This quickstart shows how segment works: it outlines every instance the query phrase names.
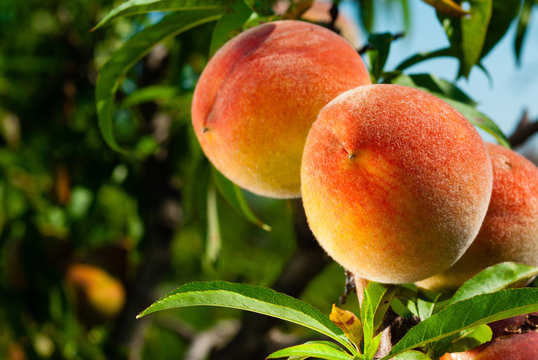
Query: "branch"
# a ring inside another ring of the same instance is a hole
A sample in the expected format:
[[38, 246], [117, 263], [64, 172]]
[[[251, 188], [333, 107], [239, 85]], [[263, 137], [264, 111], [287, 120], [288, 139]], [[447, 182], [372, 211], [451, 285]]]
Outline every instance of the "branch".
[[530, 120], [527, 110], [524, 110], [520, 120], [513, 134], [508, 138], [509, 142], [512, 147], [516, 147], [523, 144], [531, 137], [538, 132], [538, 119], [534, 121], [534, 122]]

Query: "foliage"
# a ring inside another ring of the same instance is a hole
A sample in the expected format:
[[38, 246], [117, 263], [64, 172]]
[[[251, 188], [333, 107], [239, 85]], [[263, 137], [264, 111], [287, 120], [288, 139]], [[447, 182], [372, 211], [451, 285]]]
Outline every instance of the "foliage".
[[[281, 285], [290, 261], [314, 251], [301, 243], [295, 227], [297, 203], [265, 199], [247, 193], [212, 169], [203, 155], [190, 126], [190, 104], [194, 86], [209, 57], [228, 39], [257, 23], [279, 19], [269, 0], [130, 0], [96, 0], [89, 3], [71, 0], [24, 1], [3, 0], [0, 5], [0, 203], [0, 358], [50, 358], [83, 359], [127, 358], [129, 351], [139, 351], [141, 358], [177, 359], [187, 356], [197, 335], [210, 331], [219, 320], [230, 317], [235, 324], [242, 315], [220, 307], [179, 309], [155, 315], [136, 341], [134, 314], [179, 283], [220, 279], [238, 283], [206, 282], [184, 285], [143, 314], [162, 308], [210, 304], [260, 312], [306, 325], [308, 329], [283, 325], [280, 329], [308, 342], [272, 353], [271, 357], [348, 359], [372, 358], [379, 343], [378, 328], [388, 308], [406, 317], [418, 314], [423, 320], [392, 352], [402, 359], [419, 359], [434, 356], [447, 349], [461, 349], [486, 341], [488, 331], [481, 325], [494, 319], [536, 310], [536, 288], [503, 290], [536, 275], [536, 269], [507, 263], [486, 270], [464, 285], [449, 301], [411, 286], [397, 288], [373, 283], [366, 289], [364, 305], [359, 309], [349, 304], [361, 320], [361, 344], [354, 344], [325, 316], [339, 294], [344, 277], [343, 270], [314, 259], [318, 268], [294, 294], [315, 303], [320, 309], [260, 286]], [[513, 53], [520, 59], [531, 12], [536, 1], [489, 1], [471, 1], [470, 18], [449, 17], [437, 6], [438, 16], [446, 31], [451, 46], [424, 54], [411, 54], [394, 69], [385, 69], [393, 34], [370, 34], [367, 56], [375, 81], [405, 84], [425, 89], [455, 105], [474, 124], [490, 133], [503, 145], [509, 144], [492, 119], [474, 109], [477, 104], [451, 82], [428, 74], [409, 74], [409, 66], [439, 56], [455, 57], [460, 63], [460, 75], [466, 76], [487, 54], [504, 35], [511, 24], [518, 24]], [[104, 270], [123, 285], [128, 304], [121, 314], [110, 317], [91, 308], [84, 293], [66, 279], [70, 265], [83, 262]], [[386, 11], [377, 2], [360, 0], [358, 6], [364, 29], [372, 29], [373, 13]], [[497, 307], [477, 308], [472, 319], [463, 320], [460, 312], [479, 303], [498, 303]], [[331, 337], [344, 347], [318, 339], [313, 329]], [[447, 318], [451, 319], [438, 335], [430, 331]], [[395, 4], [406, 14], [407, 1], [390, 1]], [[435, 6], [448, 1], [427, 1]]]

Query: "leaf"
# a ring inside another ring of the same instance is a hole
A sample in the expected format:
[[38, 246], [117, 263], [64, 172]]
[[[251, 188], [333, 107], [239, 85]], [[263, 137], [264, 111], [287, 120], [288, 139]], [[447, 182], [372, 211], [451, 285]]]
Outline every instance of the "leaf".
[[400, 354], [395, 357], [394, 357], [390, 360], [430, 360], [432, 359], [425, 354], [419, 351], [407, 351], [405, 352]]
[[146, 102], [158, 100], [168, 100], [173, 98], [179, 94], [179, 90], [176, 86], [162, 85], [154, 85], [152, 86], [148, 86], [135, 91], [125, 98], [122, 102], [121, 106], [125, 107], [137, 105], [141, 103]]
[[457, 337], [452, 343], [448, 349], [448, 352], [462, 352], [474, 348], [491, 340], [492, 336], [492, 330], [487, 324], [483, 324], [468, 331], [462, 332], [461, 336]]
[[375, 353], [376, 353], [380, 343], [382, 334], [380, 333], [372, 339], [368, 344], [369, 345], [365, 345], [364, 358], [366, 360], [372, 360], [374, 357]]
[[357, 349], [359, 348], [363, 336], [362, 325], [360, 320], [353, 312], [345, 310], [339, 308], [333, 304], [332, 309], [330, 316], [330, 320], [337, 325], [352, 342], [356, 345]]
[[185, 284], [156, 302], [139, 314], [137, 318], [162, 310], [174, 308], [193, 306], [215, 306], [232, 308], [250, 311], [282, 319], [301, 325], [319, 332], [337, 341], [354, 353], [355, 349], [350, 341], [346, 338], [345, 334], [322, 313], [317, 309], [306, 303], [268, 288], [242, 284], [238, 284], [221, 281], [214, 281], [210, 282], [196, 282]]
[[[395, 293], [396, 287], [391, 285], [387, 285], [379, 283], [370, 280], [364, 290], [364, 295], [361, 307], [361, 320], [363, 325], [364, 345], [365, 352], [367, 350], [371, 351], [371, 344], [376, 342], [377, 340], [373, 338], [375, 332], [381, 323], [382, 320], [390, 302]], [[377, 346], [375, 346], [374, 354], [377, 349]]]
[[212, 268], [216, 263], [220, 253], [222, 240], [221, 239], [216, 192], [216, 188], [214, 184], [210, 184], [207, 193], [207, 235], [204, 259]]
[[112, 113], [115, 94], [118, 87], [124, 74], [146, 54], [157, 43], [168, 37], [173, 36], [197, 26], [218, 19], [223, 10], [219, 10], [205, 9], [207, 10], [188, 11], [172, 14], [167, 16], [158, 23], [146, 28], [132, 37], [117, 51], [110, 58], [99, 71], [96, 87], [96, 101], [99, 127], [103, 137], [107, 144], [113, 149], [117, 151], [124, 152], [119, 145], [114, 137]]
[[210, 12], [217, 11], [221, 13], [225, 11], [229, 3], [229, 0], [131, 0], [123, 3], [119, 6], [108, 13], [91, 31], [94, 31], [108, 24], [119, 17], [141, 14], [158, 11], [167, 12], [180, 11], [206, 10]]
[[423, 321], [414, 327], [398, 342], [384, 359], [388, 359], [405, 351], [422, 346], [428, 343], [436, 341], [473, 327], [506, 318], [524, 314], [531, 312], [538, 311], [538, 288], [521, 288], [515, 289], [503, 290], [493, 293], [478, 295], [474, 297], [451, 304], [431, 317]]
[[432, 291], [429, 295], [434, 298], [428, 298], [428, 296], [424, 296], [424, 292], [430, 292], [422, 288], [417, 299], [417, 308], [419, 317], [422, 321], [428, 318], [432, 315], [438, 299], [441, 295], [441, 293], [434, 292]]
[[435, 75], [431, 74], [410, 74], [409, 76], [412, 80], [415, 85], [426, 88], [432, 92], [441, 94], [446, 96], [457, 101], [464, 103], [473, 107], [477, 105], [475, 101], [468, 96], [465, 92], [452, 83], [443, 79], [438, 79]]
[[538, 274], [538, 267], [536, 267], [510, 262], [504, 262], [487, 268], [482, 271], [464, 283], [456, 292], [451, 299], [449, 303], [453, 303], [470, 298], [476, 295], [494, 292], [502, 289], [524, 285], [529, 280]]
[[252, 13], [252, 10], [247, 6], [243, 0], [235, 0], [224, 15], [218, 20], [212, 34], [209, 53], [211, 58], [217, 50], [229, 40], [241, 32], [244, 23], [248, 20]]
[[220, 193], [231, 206], [249, 221], [267, 231], [272, 231], [272, 227], [260, 220], [253, 212], [247, 202], [241, 188], [229, 180], [212, 166], [212, 173], [213, 179]]
[[286, 348], [275, 352], [268, 356], [267, 359], [273, 359], [293, 356], [296, 357], [315, 357], [320, 359], [339, 360], [351, 360], [353, 357], [334, 344], [329, 342], [321, 341], [314, 341], [303, 344]]
[[376, 81], [381, 77], [390, 50], [391, 44], [398, 37], [390, 33], [380, 33], [378, 34], [370, 34], [368, 38], [368, 43], [372, 45], [372, 49], [368, 50], [367, 53], [372, 74]]
[[422, 0], [426, 3], [430, 5], [440, 12], [446, 15], [451, 16], [460, 17], [469, 13], [463, 9], [460, 5], [451, 0]]
[[510, 25], [519, 13], [520, 7], [520, 0], [493, 0], [491, 18], [488, 27], [485, 42], [480, 57], [482, 58], [487, 55], [492, 48], [499, 42], [506, 33]]
[[275, 2], [275, 0], [245, 0], [245, 3], [255, 12], [261, 16], [270, 16], [274, 15], [273, 6]]
[[535, 0], [525, 0], [522, 9], [521, 14], [517, 25], [516, 38], [515, 36], [514, 49], [515, 55], [518, 66], [521, 64], [521, 56], [522, 46], [527, 30], [529, 22], [532, 12], [532, 7]]
[[359, 3], [360, 10], [359, 13], [361, 21], [363, 25], [367, 32], [371, 32], [373, 28], [374, 14], [374, 1], [372, 0], [360, 0]]
[[461, 18], [462, 41], [461, 45], [463, 54], [463, 61], [460, 65], [460, 74], [467, 78], [473, 65], [475, 65], [479, 61], [485, 41], [489, 23], [492, 13], [492, 0], [469, 0], [471, 5], [470, 12], [470, 16], [468, 16]]
[[416, 54], [406, 59], [399, 64], [395, 69], [401, 71], [407, 68], [417, 64], [420, 62], [432, 59], [439, 57], [457, 57], [457, 53], [455, 52], [453, 48], [444, 48], [436, 50], [429, 52], [424, 52]]

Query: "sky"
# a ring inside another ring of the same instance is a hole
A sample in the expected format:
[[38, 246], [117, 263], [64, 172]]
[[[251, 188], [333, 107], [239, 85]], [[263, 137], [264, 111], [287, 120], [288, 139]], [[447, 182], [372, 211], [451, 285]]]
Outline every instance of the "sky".
[[[538, 9], [535, 7], [530, 20], [522, 52], [521, 66], [517, 68], [513, 48], [517, 22], [513, 22], [508, 32], [483, 61], [493, 80], [491, 85], [485, 74], [477, 66], [472, 70], [469, 79], [460, 78], [457, 82], [458, 86], [479, 103], [478, 109], [493, 119], [507, 135], [511, 134], [521, 116], [524, 109], [528, 109], [531, 119], [538, 119]], [[411, 18], [411, 28], [402, 39], [393, 43], [387, 64], [386, 69], [391, 70], [403, 60], [416, 53], [439, 49], [448, 45], [448, 40], [436, 16], [433, 8], [420, 0], [408, 0]], [[407, 69], [405, 73], [431, 73], [440, 78], [452, 81], [456, 79], [458, 64], [457, 60], [449, 58], [439, 58], [423, 62]], [[387, 32], [398, 33], [404, 30], [403, 19], [397, 15], [383, 18], [383, 11], [378, 11], [374, 23], [374, 32]], [[343, 1], [343, 11], [349, 16], [356, 16], [355, 2]], [[538, 136], [535, 136], [531, 144], [526, 144], [538, 150]], [[379, 4], [385, 0], [376, 0]]]

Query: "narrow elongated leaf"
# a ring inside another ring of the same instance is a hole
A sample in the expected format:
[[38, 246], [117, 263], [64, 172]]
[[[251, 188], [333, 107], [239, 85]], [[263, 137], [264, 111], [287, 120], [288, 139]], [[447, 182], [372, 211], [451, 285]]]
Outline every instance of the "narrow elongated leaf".
[[365, 344], [364, 357], [365, 360], [372, 360], [374, 357], [375, 353], [376, 353], [380, 343], [382, 334], [380, 333], [372, 339], [366, 346], [366, 342]]
[[468, 96], [465, 92], [452, 83], [448, 81], [438, 78], [432, 74], [409, 74], [414, 83], [418, 86], [426, 88], [432, 92], [441, 94], [446, 96], [454, 100], [464, 103], [473, 107], [477, 105], [475, 101]]
[[475, 65], [479, 61], [485, 41], [488, 28], [492, 12], [492, 0], [469, 0], [471, 5], [470, 16], [462, 17], [461, 22], [462, 41], [461, 45], [463, 54], [463, 62], [461, 63], [460, 74], [466, 77], [468, 76], [473, 65]]
[[207, 193], [207, 217], [208, 221], [207, 226], [207, 236], [205, 254], [204, 259], [210, 266], [214, 266], [219, 256], [221, 248], [221, 237], [217, 201], [216, 188], [214, 184], [210, 184]]
[[432, 359], [425, 354], [419, 351], [407, 351], [405, 352], [400, 354], [393, 358], [391, 359], [394, 360], [430, 360]]
[[158, 100], [169, 100], [178, 95], [179, 91], [176, 86], [162, 85], [155, 85], [142, 88], [130, 94], [122, 102], [122, 107], [133, 106], [145, 102], [153, 101]]
[[520, 0], [493, 0], [493, 4], [492, 13], [488, 28], [486, 37], [480, 58], [481, 58], [488, 54], [491, 49], [497, 44], [506, 33], [510, 25], [519, 13], [520, 7]]
[[444, 338], [473, 327], [506, 318], [531, 312], [538, 311], [538, 288], [521, 288], [517, 289], [502, 290], [494, 293], [479, 295], [451, 304], [436, 314], [415, 326], [398, 342], [384, 359], [389, 359], [394, 356], [404, 352]]
[[216, 51], [229, 40], [241, 32], [244, 23], [248, 20], [252, 13], [252, 10], [247, 6], [243, 0], [235, 0], [229, 7], [227, 11], [218, 21], [213, 31], [210, 46], [210, 56], [213, 56]]
[[146, 13], [157, 11], [167, 12], [185, 10], [207, 10], [211, 11], [216, 10], [225, 11], [229, 2], [228, 0], [131, 0], [123, 3], [119, 6], [108, 13], [92, 30], [93, 31], [102, 27], [114, 20], [120, 17]]
[[514, 50], [517, 64], [520, 65], [521, 61], [521, 56], [522, 46], [527, 30], [529, 22], [531, 16], [532, 8], [534, 0], [525, 0], [522, 9], [520, 17], [518, 21], [517, 29], [516, 34], [514, 45]]
[[124, 74], [146, 54], [150, 51], [153, 46], [157, 43], [168, 37], [173, 36], [199, 25], [218, 19], [224, 10], [209, 9], [204, 10], [188, 11], [172, 14], [167, 16], [160, 22], [145, 29], [131, 38], [117, 51], [112, 56], [99, 71], [96, 87], [96, 99], [99, 127], [106, 143], [113, 149], [117, 151], [123, 151], [114, 137], [112, 112], [116, 91]]
[[462, 332], [460, 336], [456, 337], [448, 349], [448, 352], [462, 352], [476, 347], [491, 340], [492, 336], [492, 330], [487, 324], [483, 324], [475, 328]]
[[184, 285], [159, 300], [138, 315], [140, 317], [162, 310], [181, 307], [198, 306], [215, 306], [233, 308], [255, 312], [285, 320], [310, 328], [330, 337], [348, 348], [351, 352], [355, 352], [353, 345], [346, 337], [344, 333], [326, 316], [317, 309], [306, 303], [268, 288], [242, 284], [237, 284], [219, 281], [211, 282], [195, 282]]
[[249, 221], [267, 231], [272, 231], [272, 227], [260, 220], [254, 213], [248, 204], [242, 191], [241, 188], [229, 180], [212, 166], [212, 173], [214, 181], [216, 184], [219, 191], [229, 204]]
[[535, 267], [522, 264], [518, 264], [511, 262], [504, 262], [487, 268], [482, 271], [464, 283], [456, 292], [448, 303], [453, 303], [470, 298], [477, 295], [494, 292], [506, 288], [522, 285], [538, 274], [538, 267]]
[[452, 0], [422, 0], [426, 3], [434, 7], [438, 11], [446, 15], [458, 17], [460, 17], [465, 15], [469, 13], [465, 10], [457, 3]]
[[453, 48], [444, 48], [436, 50], [429, 52], [424, 52], [416, 54], [402, 61], [395, 69], [400, 71], [424, 61], [440, 57], [457, 57], [457, 54]]
[[[383, 317], [385, 311], [388, 309], [387, 302], [390, 303], [395, 292], [395, 287], [390, 285], [381, 284], [376, 282], [370, 281], [364, 290], [364, 295], [361, 307], [361, 319], [363, 326], [365, 355], [366, 357], [366, 350], [375, 353], [379, 344], [378, 339], [374, 338], [375, 331], [380, 324]], [[372, 350], [374, 346], [376, 348]]]
[[314, 357], [321, 359], [336, 360], [351, 360], [353, 356], [345, 352], [342, 349], [331, 343], [322, 341], [316, 341], [314, 342], [310, 342], [303, 344], [286, 348], [275, 352], [268, 356], [267, 359], [273, 359], [293, 356], [295, 357], [299, 356]]

